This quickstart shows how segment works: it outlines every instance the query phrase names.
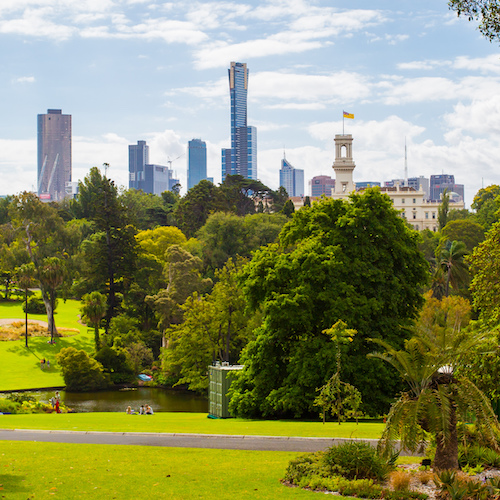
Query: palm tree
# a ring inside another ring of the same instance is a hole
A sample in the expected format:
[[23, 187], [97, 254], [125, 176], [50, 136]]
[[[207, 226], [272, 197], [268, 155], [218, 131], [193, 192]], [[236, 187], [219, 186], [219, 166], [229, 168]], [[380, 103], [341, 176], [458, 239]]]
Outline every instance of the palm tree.
[[95, 342], [96, 350], [97, 352], [100, 348], [99, 326], [101, 321], [105, 316], [107, 311], [107, 301], [106, 296], [96, 291], [83, 295], [82, 300], [83, 304], [81, 308], [82, 319], [95, 329]]
[[374, 339], [385, 351], [372, 354], [368, 356], [379, 358], [391, 364], [409, 385], [409, 391], [402, 393], [397, 401], [391, 407], [379, 446], [382, 452], [389, 453], [398, 437], [403, 448], [413, 451], [417, 451], [425, 446], [427, 433], [434, 434], [436, 442], [436, 452], [434, 462], [434, 469], [458, 469], [458, 447], [457, 422], [460, 417], [464, 422], [471, 414], [476, 418], [477, 428], [493, 446], [497, 447], [494, 429], [499, 427], [497, 419], [486, 396], [466, 377], [456, 373], [464, 354], [481, 344], [486, 339], [486, 334], [479, 332], [468, 333], [456, 328], [440, 328], [423, 331], [411, 339], [406, 341], [404, 350], [397, 350], [382, 340]]
[[446, 277], [445, 296], [449, 296], [449, 292], [450, 284], [457, 292], [459, 289], [461, 284], [467, 283], [469, 277], [467, 264], [465, 262], [465, 256], [468, 254], [466, 246], [462, 241], [447, 241], [439, 256], [439, 266], [443, 271]]

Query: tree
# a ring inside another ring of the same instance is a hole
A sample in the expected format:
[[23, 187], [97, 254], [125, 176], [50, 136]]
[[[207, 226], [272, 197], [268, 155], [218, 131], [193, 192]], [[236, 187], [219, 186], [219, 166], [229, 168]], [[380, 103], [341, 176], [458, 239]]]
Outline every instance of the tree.
[[500, 324], [500, 304], [498, 299], [500, 292], [500, 221], [493, 225], [491, 229], [487, 234], [486, 239], [475, 248], [471, 256], [467, 258], [473, 276], [470, 287], [473, 299], [473, 305], [475, 309], [479, 314], [479, 318], [483, 325], [492, 329], [496, 329]]
[[286, 217], [291, 218], [293, 215], [295, 211], [295, 208], [293, 203], [291, 199], [288, 199], [285, 203], [282, 210], [281, 211]]
[[440, 470], [458, 468], [458, 449], [457, 420], [467, 421], [471, 414], [475, 417], [477, 430], [496, 447], [496, 432], [498, 428], [498, 422], [487, 398], [459, 369], [466, 363], [466, 356], [483, 344], [486, 334], [478, 331], [466, 331], [462, 327], [467, 320], [463, 313], [467, 308], [465, 299], [454, 297], [442, 303], [433, 298], [427, 307], [429, 311], [435, 308], [435, 313], [428, 311], [425, 319], [423, 310], [421, 324], [414, 337], [406, 341], [403, 351], [378, 338], [373, 341], [383, 348], [384, 352], [373, 353], [371, 356], [385, 361], [395, 368], [409, 387], [391, 407], [379, 445], [380, 449], [386, 453], [391, 450], [397, 438], [405, 449], [415, 451], [426, 444], [426, 432], [435, 436], [436, 450], [433, 466]]
[[56, 257], [48, 257], [42, 261], [36, 272], [36, 276], [41, 286], [45, 292], [48, 298], [50, 306], [49, 311], [50, 316], [49, 327], [51, 338], [50, 342], [54, 344], [54, 337], [57, 332], [55, 326], [54, 315], [56, 304], [57, 292], [63, 283], [66, 273], [65, 265], [63, 260]]
[[265, 214], [261, 213], [251, 214], [242, 217], [229, 213], [216, 212], [208, 217], [206, 224], [197, 232], [197, 238], [202, 246], [204, 265], [214, 271], [221, 268], [230, 257], [234, 258], [238, 255], [244, 257], [250, 257], [251, 253], [261, 246], [266, 245], [275, 241], [287, 218], [281, 214]]
[[[12, 220], [12, 225], [17, 235], [19, 242], [23, 244], [30, 261], [34, 264], [38, 276], [45, 259], [51, 257], [61, 257], [66, 253], [67, 235], [64, 222], [52, 205], [42, 203], [34, 193], [24, 192], [14, 198], [13, 202], [9, 206], [9, 214]], [[39, 280], [41, 292], [47, 314], [49, 331], [54, 332], [55, 328], [53, 323], [52, 304], [49, 293], [43, 280]]]
[[438, 218], [439, 230], [442, 230], [446, 225], [448, 220], [449, 208], [450, 198], [449, 194], [448, 189], [445, 188], [442, 194], [441, 203], [438, 209]]
[[319, 389], [319, 396], [314, 400], [315, 405], [321, 407], [323, 416], [323, 423], [325, 423], [326, 417], [326, 413], [330, 411], [332, 416], [337, 416], [339, 425], [346, 415], [352, 413], [356, 414], [361, 402], [361, 394], [355, 387], [350, 384], [344, 382], [340, 379], [341, 367], [341, 345], [352, 342], [354, 335], [358, 332], [346, 328], [346, 324], [340, 320], [335, 325], [323, 332], [331, 337], [332, 341], [335, 342], [337, 351], [336, 368], [335, 372], [326, 384]]
[[62, 372], [66, 386], [66, 390], [80, 392], [97, 390], [109, 387], [110, 383], [109, 375], [105, 374], [102, 365], [94, 359], [90, 357], [84, 350], [78, 350], [72, 347], [68, 347], [60, 350], [56, 357]]
[[259, 181], [246, 178], [241, 175], [227, 175], [224, 179], [219, 189], [221, 200], [221, 205], [220, 210], [233, 213], [236, 215], [243, 216], [248, 214], [252, 214], [256, 212], [255, 205], [256, 199], [260, 199], [268, 193], [270, 189]]
[[135, 268], [137, 252], [135, 236], [136, 232], [135, 228], [129, 224], [126, 210], [119, 198], [117, 189], [113, 181], [102, 175], [97, 167], [93, 167], [84, 181], [79, 183], [80, 194], [78, 200], [81, 215], [94, 223], [96, 232], [84, 242], [82, 246], [86, 265], [84, 269], [90, 290], [98, 290], [105, 291], [107, 296], [107, 308], [105, 328], [107, 333], [109, 324], [115, 314], [119, 304], [117, 295], [126, 291], [131, 282]]
[[177, 384], [187, 384], [191, 390], [204, 391], [208, 388], [207, 366], [218, 361], [232, 363], [236, 362], [242, 349], [252, 336], [253, 329], [259, 323], [260, 315], [251, 313], [246, 309], [246, 303], [237, 278], [241, 262], [229, 259], [224, 268], [216, 273], [217, 282], [210, 294], [203, 296], [195, 293], [188, 298], [182, 307], [183, 313], [183, 322], [168, 329], [169, 348], [162, 351], [162, 368], [168, 376], [175, 376], [178, 380]]
[[25, 301], [25, 347], [28, 348], [28, 295], [31, 291], [29, 289], [35, 286], [35, 267], [33, 263], [24, 264], [17, 268], [15, 274], [15, 281], [18, 287], [24, 291]]
[[323, 331], [340, 320], [358, 332], [351, 346], [350, 355], [342, 365], [342, 379], [361, 390], [365, 411], [380, 415], [385, 410], [399, 385], [391, 372], [374, 360], [366, 362], [366, 353], [370, 351], [367, 338], [376, 337], [401, 343], [408, 335], [407, 330], [423, 301], [418, 290], [427, 280], [428, 265], [417, 247], [418, 233], [409, 229], [393, 207], [389, 198], [374, 188], [351, 196], [348, 201], [325, 199], [306, 210], [299, 210], [281, 232], [279, 244], [272, 244], [255, 252], [251, 261], [243, 268], [242, 285], [250, 307], [263, 310], [263, 325], [255, 331], [256, 337], [243, 351], [240, 361], [245, 367], [232, 384], [231, 410], [233, 414], [249, 416], [298, 416], [312, 413], [315, 388], [323, 386], [335, 371], [336, 347]]
[[467, 283], [469, 278], [468, 267], [465, 261], [465, 257], [468, 253], [464, 243], [457, 241], [447, 242], [441, 251], [438, 260], [439, 267], [443, 270], [445, 278], [445, 296], [449, 295], [450, 284], [458, 293], [461, 286]]
[[119, 196], [121, 204], [124, 206], [128, 215], [129, 223], [139, 230], [144, 230], [151, 229], [157, 226], [163, 226], [168, 224], [168, 213], [163, 198], [155, 194], [150, 193], [146, 193], [140, 190], [132, 189], [126, 189], [121, 192]]
[[310, 197], [308, 196], [307, 195], [304, 199], [304, 206], [310, 207], [311, 205]]
[[457, 15], [467, 17], [469, 21], [475, 20], [479, 22], [479, 30], [483, 36], [487, 38], [490, 42], [494, 40], [500, 40], [500, 4], [498, 0], [449, 0], [448, 4], [450, 9], [456, 11]]
[[442, 230], [441, 233], [445, 238], [451, 241], [460, 241], [464, 243], [468, 252], [471, 252], [480, 242], [484, 240], [484, 228], [479, 224], [471, 220], [463, 219], [459, 220], [449, 221]]
[[107, 308], [106, 303], [106, 296], [97, 291], [94, 291], [89, 294], [85, 294], [82, 298], [81, 314], [82, 320], [90, 326], [94, 327], [95, 339], [95, 347], [97, 353], [101, 347], [99, 332], [99, 327], [102, 319], [105, 317]]
[[152, 229], [141, 231], [135, 236], [139, 246], [140, 251], [153, 255], [162, 262], [165, 262], [165, 253], [168, 247], [174, 244], [177, 245], [183, 246], [187, 243], [187, 239], [179, 228], [172, 226], [162, 226]]
[[471, 204], [471, 208], [475, 210], [475, 221], [482, 225], [485, 230], [489, 230], [493, 224], [499, 220], [500, 198], [500, 185], [490, 185], [490, 186], [480, 189], [474, 197], [473, 203]]
[[218, 188], [211, 182], [207, 180], [202, 180], [189, 190], [184, 197], [181, 198], [174, 209], [173, 215], [176, 220], [181, 231], [188, 237], [192, 237], [205, 223], [210, 213], [217, 210], [220, 205], [220, 194]]
[[180, 307], [193, 292], [197, 291], [203, 293], [208, 289], [213, 282], [209, 279], [202, 279], [200, 272], [202, 265], [201, 259], [192, 255], [181, 247], [177, 245], [171, 245], [166, 252], [166, 264], [164, 268], [164, 273], [167, 284], [167, 288], [160, 290], [157, 294], [146, 297], [146, 300], [155, 311], [159, 319], [160, 326], [163, 332], [170, 324], [177, 324], [181, 322], [182, 318], [182, 310]]

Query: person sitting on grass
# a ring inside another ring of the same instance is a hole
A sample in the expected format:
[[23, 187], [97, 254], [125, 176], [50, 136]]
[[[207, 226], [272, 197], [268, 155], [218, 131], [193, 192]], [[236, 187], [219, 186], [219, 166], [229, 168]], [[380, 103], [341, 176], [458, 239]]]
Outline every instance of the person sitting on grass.
[[139, 410], [139, 415], [141, 415], [145, 414], [145, 409], [144, 405], [141, 405], [140, 409]]
[[145, 413], [148, 415], [153, 415], [154, 413], [152, 409], [149, 405], [146, 405]]

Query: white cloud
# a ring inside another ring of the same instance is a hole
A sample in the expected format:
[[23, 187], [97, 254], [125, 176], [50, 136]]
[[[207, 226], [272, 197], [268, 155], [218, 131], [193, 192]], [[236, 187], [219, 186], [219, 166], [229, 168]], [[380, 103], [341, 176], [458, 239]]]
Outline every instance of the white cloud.
[[12, 82], [22, 84], [29, 83], [33, 83], [36, 81], [34, 76], [25, 76], [23, 77], [19, 77], [17, 78]]
[[493, 54], [485, 57], [473, 58], [463, 56], [456, 59], [453, 66], [457, 69], [463, 69], [471, 71], [478, 71], [482, 73], [489, 73], [500, 74], [500, 56], [497, 54]]

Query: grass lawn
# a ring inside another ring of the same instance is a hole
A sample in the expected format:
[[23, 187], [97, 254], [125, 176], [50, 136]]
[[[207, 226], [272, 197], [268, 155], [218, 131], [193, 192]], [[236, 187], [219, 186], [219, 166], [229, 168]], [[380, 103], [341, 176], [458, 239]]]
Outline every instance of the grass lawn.
[[380, 423], [362, 423], [358, 424], [346, 422], [340, 425], [332, 422], [325, 423], [319, 422], [250, 420], [242, 419], [209, 419], [205, 413], [189, 413], [173, 412], [157, 413], [153, 416], [126, 415], [125, 413], [94, 413], [50, 414], [0, 415], [0, 429], [29, 429], [54, 430], [129, 432], [153, 432], [243, 435], [299, 436], [304, 437], [338, 437], [368, 439], [378, 439], [381, 435], [384, 425]]
[[[64, 386], [64, 382], [56, 362], [55, 356], [61, 348], [70, 346], [88, 351], [93, 350], [93, 333], [87, 333], [87, 327], [78, 323], [78, 318], [80, 305], [80, 301], [70, 300], [65, 301], [60, 300], [57, 309], [57, 313], [55, 317], [56, 326], [79, 329], [80, 333], [74, 336], [60, 338], [55, 345], [48, 344], [46, 337], [33, 337], [28, 339], [29, 348], [25, 349], [25, 339], [13, 341], [0, 341], [0, 365], [1, 369], [0, 386], [0, 391]], [[16, 319], [25, 320], [21, 302], [0, 302], [0, 319]], [[52, 368], [42, 370], [38, 361], [42, 358], [49, 359]], [[28, 319], [47, 320], [46, 315], [29, 315]]]
[[19, 500], [57, 498], [68, 500], [84, 498], [103, 499], [131, 499], [136, 498], [153, 499], [225, 499], [229, 500], [262, 499], [276, 500], [295, 499], [317, 499], [319, 493], [282, 486], [279, 481], [284, 475], [287, 464], [298, 453], [224, 450], [215, 450], [121, 446], [24, 442], [4, 441], [0, 453], [0, 497]]

